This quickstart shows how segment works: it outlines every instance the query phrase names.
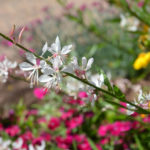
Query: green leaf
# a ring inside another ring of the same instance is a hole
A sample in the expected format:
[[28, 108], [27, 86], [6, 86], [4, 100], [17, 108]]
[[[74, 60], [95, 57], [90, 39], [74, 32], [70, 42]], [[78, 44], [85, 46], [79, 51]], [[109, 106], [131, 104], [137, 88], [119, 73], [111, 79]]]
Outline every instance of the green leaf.
[[89, 138], [88, 139], [88, 140], [92, 148], [92, 150], [98, 150], [98, 149], [93, 141]]

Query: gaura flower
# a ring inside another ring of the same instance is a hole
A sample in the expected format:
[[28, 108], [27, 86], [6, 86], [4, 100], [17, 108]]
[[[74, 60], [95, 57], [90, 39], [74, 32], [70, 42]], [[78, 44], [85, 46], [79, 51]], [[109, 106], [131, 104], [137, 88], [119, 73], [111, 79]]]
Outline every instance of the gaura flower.
[[58, 36], [57, 36], [55, 41], [48, 50], [51, 54], [52, 53], [53, 58], [57, 58], [61, 61], [63, 62], [65, 58], [66, 55], [70, 52], [71, 52], [72, 45], [68, 45], [64, 46], [61, 50], [61, 44]]
[[21, 63], [19, 66], [21, 70], [26, 71], [30, 71], [30, 73], [27, 79], [30, 79], [30, 84], [31, 88], [36, 82], [38, 84], [39, 73], [39, 69], [42, 69], [45, 65], [46, 67], [46, 62], [44, 60], [40, 60], [35, 57], [32, 53], [26, 53], [26, 56], [27, 60], [31, 63], [25, 62]]
[[85, 74], [91, 67], [94, 61], [93, 57], [92, 59], [91, 57], [87, 62], [87, 58], [86, 57], [82, 57], [82, 65], [80, 66], [78, 65], [78, 61], [76, 57], [73, 57], [73, 59], [71, 63], [67, 66], [66, 65], [63, 69], [64, 72], [75, 73], [78, 77], [83, 78], [81, 77], [85, 76]]
[[0, 136], [0, 149], [3, 150], [11, 150], [9, 147], [11, 143], [11, 141], [10, 140], [4, 141]]
[[59, 84], [62, 80], [62, 78], [61, 73], [57, 70], [55, 70], [49, 66], [48, 66], [44, 68], [43, 71], [43, 76], [42, 74], [39, 78], [39, 82], [44, 83], [45, 83], [44, 87], [48, 89], [50, 88], [54, 88], [55, 86], [55, 88], [59, 86]]
[[18, 63], [14, 62], [9, 61], [4, 55], [0, 57], [0, 80], [4, 83], [7, 81], [9, 73], [9, 70], [12, 69], [16, 68], [17, 64]]

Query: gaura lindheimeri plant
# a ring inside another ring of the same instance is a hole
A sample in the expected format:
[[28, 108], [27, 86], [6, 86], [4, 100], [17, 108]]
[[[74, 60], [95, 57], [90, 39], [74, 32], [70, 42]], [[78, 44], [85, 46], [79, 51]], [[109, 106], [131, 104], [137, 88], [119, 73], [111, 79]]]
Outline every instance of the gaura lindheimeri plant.
[[[24, 47], [18, 43], [14, 42], [13, 40], [1, 33], [0, 32], [0, 36], [1, 36], [9, 41], [13, 43], [20, 48], [21, 48], [26, 51], [26, 57], [28, 61], [29, 62], [24, 62], [19, 65], [21, 70], [25, 71], [29, 71], [29, 74], [28, 79], [30, 79], [30, 86], [39, 82], [44, 84], [45, 89], [46, 91], [51, 88], [55, 89], [57, 91], [61, 89], [61, 85], [63, 80], [69, 76], [85, 84], [86, 86], [85, 88], [80, 91], [86, 91], [88, 96], [87, 95], [88, 99], [87, 102], [92, 102], [92, 106], [101, 94], [100, 92], [101, 92], [114, 98], [115, 98], [115, 101], [109, 100], [104, 100], [110, 103], [115, 105], [119, 105], [121, 107], [125, 107], [121, 105], [116, 101], [117, 100], [124, 102], [125, 102], [129, 105], [133, 106], [131, 107], [127, 107], [129, 110], [138, 112], [139, 113], [149, 113], [149, 111], [145, 109], [144, 109], [139, 105], [129, 101], [125, 99], [125, 97], [123, 93], [117, 87], [112, 85], [106, 75], [101, 71], [99, 76], [93, 80], [92, 79], [92, 75], [89, 73], [87, 73], [91, 67], [95, 59], [91, 58], [87, 61], [86, 57], [82, 57], [82, 63], [81, 68], [78, 62], [76, 57], [72, 58], [70, 63], [66, 59], [69, 52], [71, 52], [72, 45], [70, 45], [64, 46], [61, 50], [61, 46], [60, 42], [59, 37], [56, 37], [56, 39], [54, 43], [49, 47], [47, 43], [46, 43], [42, 49], [42, 55], [40, 56], [32, 52]], [[43, 54], [48, 53], [48, 57], [45, 58]], [[132, 109], [135, 108], [137, 109]]]

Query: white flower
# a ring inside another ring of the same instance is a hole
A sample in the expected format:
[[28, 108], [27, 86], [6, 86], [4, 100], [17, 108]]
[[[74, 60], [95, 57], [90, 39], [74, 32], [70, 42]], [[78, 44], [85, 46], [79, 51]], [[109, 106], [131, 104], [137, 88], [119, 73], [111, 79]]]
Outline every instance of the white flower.
[[55, 70], [49, 66], [48, 66], [44, 68], [43, 71], [43, 76], [42, 74], [39, 78], [39, 81], [42, 83], [47, 83], [43, 86], [45, 87], [49, 89], [49, 88], [53, 88], [57, 86], [58, 86], [58, 84], [62, 81], [62, 77], [59, 71], [57, 70]]
[[41, 55], [42, 57], [49, 48], [47, 42], [46, 42], [43, 47], [42, 50], [42, 55]]
[[16, 64], [18, 63], [14, 62], [9, 61], [4, 55], [4, 57], [0, 62], [0, 79], [4, 84], [6, 82], [9, 74], [9, 70], [12, 69], [13, 69], [18, 65]]
[[104, 83], [104, 75], [102, 74], [98, 75], [95, 75], [91, 77], [91, 83], [100, 88], [101, 88]]
[[11, 143], [11, 141], [10, 140], [4, 141], [0, 136], [0, 150], [11, 150], [9, 147]]
[[134, 31], [132, 32], [137, 31], [138, 27], [140, 23], [139, 20], [134, 17], [125, 17], [122, 13], [120, 16], [121, 19], [120, 26], [124, 28], [127, 28], [128, 31]]
[[12, 143], [13, 148], [16, 149], [20, 149], [21, 150], [23, 143], [22, 137], [21, 139], [20, 137], [17, 141]]
[[91, 67], [94, 61], [94, 60], [95, 59], [91, 58], [87, 61], [86, 57], [82, 57], [82, 65], [80, 66], [78, 65], [78, 61], [76, 57], [73, 57], [73, 59], [71, 63], [72, 64], [68, 64], [70, 65], [64, 67], [63, 70], [65, 72], [74, 73], [79, 77], [81, 78], [84, 74], [85, 76], [86, 71], [88, 71]]
[[40, 146], [38, 146], [40, 145], [36, 146], [36, 150], [45, 150], [46, 145], [44, 141], [42, 141]]
[[45, 65], [46, 67], [46, 63], [45, 61], [36, 59], [36, 57], [31, 53], [26, 53], [26, 56], [27, 60], [31, 63], [25, 62], [21, 63], [19, 66], [21, 70], [26, 71], [30, 71], [30, 73], [28, 77], [29, 80], [30, 78], [30, 85], [32, 88], [33, 84], [38, 83], [39, 69], [42, 69]]
[[[128, 107], [127, 111], [127, 115], [131, 115], [135, 112], [136, 108], [135, 106], [128, 104], [127, 105], [127, 109]], [[137, 104], [137, 103], [136, 102], [136, 104]], [[132, 110], [129, 110], [130, 109]]]
[[29, 146], [29, 150], [45, 150], [46, 145], [44, 140], [43, 142], [42, 140], [41, 145], [36, 145], [34, 149], [34, 146], [30, 144]]
[[62, 61], [63, 62], [65, 58], [66, 55], [70, 52], [71, 52], [72, 45], [70, 45], [64, 46], [61, 50], [61, 44], [58, 36], [57, 36], [55, 41], [48, 50], [48, 51], [52, 53], [53, 57], [56, 58], [57, 56], [58, 60], [59, 58], [61, 62]]

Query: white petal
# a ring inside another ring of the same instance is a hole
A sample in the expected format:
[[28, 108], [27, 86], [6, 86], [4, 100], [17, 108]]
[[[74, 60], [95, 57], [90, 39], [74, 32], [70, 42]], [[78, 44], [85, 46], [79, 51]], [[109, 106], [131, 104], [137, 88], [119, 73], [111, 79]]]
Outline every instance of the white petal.
[[31, 53], [27, 52], [26, 55], [27, 60], [33, 64], [36, 64], [36, 57]]
[[30, 64], [26, 62], [22, 62], [24, 63], [19, 64], [20, 69], [24, 71], [28, 71], [33, 70], [33, 66]]
[[48, 82], [53, 78], [47, 75], [42, 75], [39, 77], [39, 81], [42, 82]]
[[87, 64], [87, 61], [86, 57], [82, 57], [82, 65], [83, 69], [85, 69]]
[[65, 66], [62, 70], [64, 72], [73, 73], [73, 70], [72, 65], [67, 65], [69, 66]]
[[64, 46], [62, 49], [62, 54], [64, 54], [64, 55], [69, 53], [71, 51], [72, 45], [66, 45], [68, 46]]
[[92, 64], [93, 64], [94, 60], [93, 58], [90, 58], [88, 61], [87, 65], [86, 70], [89, 70], [90, 69]]
[[55, 71], [50, 67], [46, 67], [42, 69], [43, 74], [50, 75], [54, 73]]
[[42, 50], [42, 55], [44, 55], [44, 53], [48, 50], [48, 46], [47, 42], [46, 42], [43, 47]]
[[55, 47], [57, 52], [61, 50], [61, 44], [58, 36], [57, 35], [55, 42]]
[[73, 67], [77, 68], [75, 69], [79, 68], [77, 58], [75, 57], [73, 57], [73, 59], [71, 63], [73, 64]]
[[10, 68], [15, 68], [17, 66], [17, 62], [13, 62], [15, 63], [11, 63]]

